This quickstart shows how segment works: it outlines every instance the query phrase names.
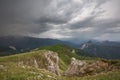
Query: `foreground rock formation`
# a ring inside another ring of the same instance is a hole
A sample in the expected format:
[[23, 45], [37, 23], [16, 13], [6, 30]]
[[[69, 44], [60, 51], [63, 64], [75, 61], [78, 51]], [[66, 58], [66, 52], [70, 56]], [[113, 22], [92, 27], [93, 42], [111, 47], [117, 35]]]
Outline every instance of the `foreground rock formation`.
[[105, 71], [110, 68], [108, 68], [108, 63], [104, 61], [98, 61], [90, 63], [83, 61], [77, 60], [74, 58], [72, 58], [71, 61], [71, 63], [68, 68], [64, 73], [65, 76], [71, 76], [75, 75], [78, 76], [82, 76], [90, 74], [94, 74], [99, 73], [103, 71]]
[[59, 67], [58, 63], [59, 59], [57, 53], [53, 53], [52, 51], [49, 51], [44, 54], [47, 60], [47, 65], [46, 63], [47, 69], [47, 70], [56, 74], [59, 75]]
[[27, 68], [34, 67], [40, 69], [44, 69], [48, 70], [48, 71], [56, 74], [59, 75], [59, 68], [58, 61], [59, 63], [59, 58], [57, 54], [58, 53], [56, 53], [52, 51], [45, 51], [42, 55], [42, 57], [36, 56], [29, 58], [26, 60], [21, 60], [23, 59], [19, 60], [20, 61], [16, 64], [19, 64], [17, 65], [23, 68]]
[[[62, 75], [67, 76], [78, 76], [93, 75], [98, 73], [112, 71], [112, 70], [116, 70], [120, 69], [120, 67], [118, 66], [111, 65], [114, 64], [112, 63], [116, 64], [115, 62], [111, 62], [111, 64], [109, 61], [101, 60], [92, 61], [78, 60], [73, 57], [72, 59], [71, 57], [71, 62], [69, 66], [68, 66], [66, 71], [62, 73]], [[38, 53], [36, 57], [36, 55], [34, 55], [31, 57], [24, 58], [23, 56], [23, 59], [18, 59], [19, 62], [16, 61], [18, 65], [19, 66], [23, 68], [29, 68], [33, 67], [39, 69], [44, 69], [52, 73], [55, 73], [56, 75], [60, 75], [59, 63], [57, 62], [59, 62], [59, 58], [56, 52], [50, 51], [43, 51], [43, 53], [41, 54]], [[0, 68], [3, 68], [3, 65], [0, 65]]]

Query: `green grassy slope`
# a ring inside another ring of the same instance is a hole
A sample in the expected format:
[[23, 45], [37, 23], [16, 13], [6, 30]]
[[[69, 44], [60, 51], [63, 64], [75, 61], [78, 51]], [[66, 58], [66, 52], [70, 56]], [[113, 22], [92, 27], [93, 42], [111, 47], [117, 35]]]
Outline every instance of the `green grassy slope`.
[[[45, 69], [46, 58], [44, 57], [43, 53], [47, 51], [45, 50], [39, 50], [37, 51], [33, 51], [21, 54], [11, 55], [13, 56], [0, 57], [0, 80], [36, 80], [41, 79], [39, 80], [44, 79], [51, 79], [55, 78], [56, 75], [52, 73], [51, 73], [46, 70]], [[40, 69], [35, 68], [33, 62], [33, 61], [35, 58], [37, 62], [40, 68]], [[21, 66], [18, 66], [20, 62], [22, 62], [24, 63], [19, 65]], [[25, 66], [26, 65], [28, 66]], [[28, 67], [29, 66], [31, 67]], [[51, 77], [52, 76], [54, 77]]]

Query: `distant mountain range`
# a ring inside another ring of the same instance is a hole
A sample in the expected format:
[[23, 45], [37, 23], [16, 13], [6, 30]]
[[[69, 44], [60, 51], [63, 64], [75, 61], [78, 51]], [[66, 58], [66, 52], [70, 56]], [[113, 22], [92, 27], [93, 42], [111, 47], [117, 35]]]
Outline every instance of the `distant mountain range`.
[[97, 40], [96, 42], [92, 41], [88, 41], [88, 42], [83, 43], [80, 47], [79, 49], [83, 50], [87, 53], [84, 55], [87, 55], [95, 57], [99, 57], [109, 59], [120, 59], [120, 42], [106, 41], [98, 42]]
[[58, 40], [56, 39], [42, 38], [29, 37], [25, 36], [3, 36], [1, 37], [0, 38], [0, 55], [4, 55], [2, 56], [15, 53], [16, 53], [28, 51], [32, 49], [33, 49], [43, 46], [49, 46], [57, 44], [63, 44], [71, 46], [75, 46], [76, 45], [70, 42]]
[[[77, 54], [88, 56], [104, 58], [109, 59], [120, 59], [120, 42], [106, 41], [101, 41], [103, 42], [93, 40], [86, 42], [85, 42], [78, 47], [78, 43], [77, 45], [71, 42], [67, 41], [63, 41], [55, 39], [43, 38], [39, 38], [24, 36], [4, 36], [0, 37], [0, 56], [2, 56], [14, 54], [23, 52], [30, 51], [33, 49], [45, 46], [50, 46], [58, 44], [63, 44], [69, 46], [71, 46], [75, 48], [78, 48]], [[81, 52], [82, 50], [82, 54]]]

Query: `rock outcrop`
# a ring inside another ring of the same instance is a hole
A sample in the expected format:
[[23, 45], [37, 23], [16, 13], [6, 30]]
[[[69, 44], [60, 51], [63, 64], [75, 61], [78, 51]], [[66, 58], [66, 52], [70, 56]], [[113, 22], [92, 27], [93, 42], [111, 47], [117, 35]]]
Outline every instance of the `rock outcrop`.
[[31, 58], [27, 58], [29, 59], [22, 61], [24, 60], [19, 60], [19, 62], [17, 62], [17, 65], [23, 68], [28, 68], [32, 67], [40, 69], [44, 69], [48, 70], [48, 71], [56, 74], [59, 75], [59, 68], [58, 61], [59, 63], [59, 58], [57, 54], [58, 53], [56, 53], [52, 51], [46, 51], [44, 52], [42, 57], [35, 57], [35, 56]]
[[47, 70], [58, 75], [59, 75], [59, 67], [58, 63], [59, 59], [57, 53], [53, 53], [52, 51], [49, 51], [44, 54], [47, 60], [47, 65], [46, 63]]
[[80, 69], [81, 68], [86, 65], [88, 64], [84, 61], [81, 61], [77, 60], [74, 58], [72, 58], [71, 60], [71, 64], [67, 67], [69, 68], [64, 72], [65, 77], [66, 76], [79, 75]]
[[88, 75], [93, 74], [99, 73], [108, 69], [108, 63], [103, 61], [98, 61], [90, 63], [83, 61], [77, 60], [74, 58], [72, 58], [71, 61], [71, 63], [68, 68], [64, 73], [65, 76], [74, 76], [72, 75], [80, 76], [87, 75], [90, 74]]

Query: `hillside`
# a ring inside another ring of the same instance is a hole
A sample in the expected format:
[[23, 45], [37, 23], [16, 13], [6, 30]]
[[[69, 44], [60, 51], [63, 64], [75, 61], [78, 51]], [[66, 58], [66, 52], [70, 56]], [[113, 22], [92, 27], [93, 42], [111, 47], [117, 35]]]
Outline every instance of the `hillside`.
[[[85, 59], [88, 60], [92, 59], [92, 57], [88, 57], [79, 55], [76, 54], [77, 50], [77, 49], [71, 47], [66, 45], [61, 44], [57, 44], [57, 45], [50, 46], [46, 46], [39, 48], [39, 49], [43, 50], [41, 49], [50, 50], [58, 53], [58, 55], [66, 64], [70, 64], [70, 61], [72, 57], [75, 57], [76, 59], [83, 60]], [[79, 50], [79, 54], [83, 54], [85, 53], [81, 50]], [[94, 57], [94, 59], [95, 59], [95, 58]]]
[[48, 51], [44, 50], [40, 50], [42, 51], [33, 51], [26, 53], [14, 55], [12, 56], [0, 57], [0, 80], [24, 80], [28, 79], [29, 80], [34, 80], [32, 79], [36, 80], [37, 78], [41, 79], [42, 78], [50, 78], [50, 76], [52, 76], [51, 78], [54, 78], [56, 75], [46, 70], [46, 67], [47, 61], [44, 55], [42, 54]]
[[[69, 67], [71, 67], [74, 71], [74, 67], [77, 66], [79, 66], [79, 63], [81, 64], [83, 62], [87, 62], [87, 66], [95, 65], [97, 61], [98, 63], [99, 61], [99, 59], [92, 58], [83, 56], [78, 56], [73, 50], [73, 48], [63, 45], [56, 45], [52, 46], [48, 46], [40, 48], [38, 48], [29, 52], [13, 55], [10, 56], [0, 57], [0, 80], [107, 80], [119, 80], [120, 78], [120, 72], [118, 69], [120, 65], [120, 61], [115, 61], [111, 60], [106, 62], [109, 63], [110, 72], [106, 69], [102, 69], [103, 67], [97, 70], [98, 69], [96, 69], [98, 73], [94, 74], [89, 74], [88, 72], [83, 76], [80, 77], [80, 76], [75, 75], [70, 77], [68, 76], [63, 76], [63, 74], [67, 71], [69, 71]], [[71, 58], [73, 58], [73, 56], [76, 60], [77, 63], [78, 61], [78, 64], [73, 64]], [[81, 68], [84, 68], [86, 67], [83, 67], [81, 65]], [[91, 68], [86, 68], [86, 69], [90, 70], [89, 69]], [[97, 67], [93, 67], [94, 69]], [[71, 71], [70, 73], [72, 73]]]

